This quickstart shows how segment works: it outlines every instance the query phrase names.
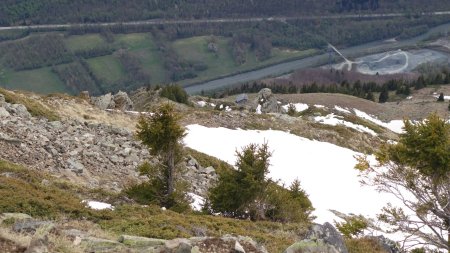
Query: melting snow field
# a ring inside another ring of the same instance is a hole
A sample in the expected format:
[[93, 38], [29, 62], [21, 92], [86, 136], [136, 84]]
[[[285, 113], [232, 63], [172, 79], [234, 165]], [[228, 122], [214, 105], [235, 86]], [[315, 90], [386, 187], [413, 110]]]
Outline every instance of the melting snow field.
[[189, 147], [223, 160], [231, 164], [235, 163], [235, 151], [251, 143], [261, 144], [267, 141], [272, 154], [269, 177], [275, 180], [280, 180], [288, 186], [297, 177], [301, 182], [302, 186], [309, 196], [315, 209], [314, 215], [317, 216], [316, 222], [322, 223], [327, 221], [332, 222], [336, 217], [328, 210], [332, 209], [346, 213], [362, 214], [373, 218], [388, 201], [396, 202], [390, 195], [379, 193], [373, 188], [359, 185], [358, 173], [354, 168], [356, 161], [355, 157], [358, 153], [329, 143], [309, 140], [286, 132], [270, 130], [265, 131], [251, 130], [234, 130], [223, 128], [209, 128], [198, 125], [187, 125], [188, 133], [184, 140], [185, 144]]
[[353, 109], [356, 115], [361, 118], [365, 119], [374, 123], [380, 126], [387, 128], [396, 133], [403, 133], [403, 129], [402, 129], [404, 126], [403, 120], [393, 120], [387, 123], [383, 122], [380, 120], [364, 112], [360, 111], [356, 109]]
[[332, 113], [326, 116], [318, 116], [314, 117], [315, 121], [323, 124], [335, 126], [338, 125], [343, 125], [350, 128], [354, 129], [360, 132], [365, 132], [370, 134], [374, 136], [377, 136], [376, 132], [375, 132], [367, 127], [349, 122], [344, 120], [339, 116]]

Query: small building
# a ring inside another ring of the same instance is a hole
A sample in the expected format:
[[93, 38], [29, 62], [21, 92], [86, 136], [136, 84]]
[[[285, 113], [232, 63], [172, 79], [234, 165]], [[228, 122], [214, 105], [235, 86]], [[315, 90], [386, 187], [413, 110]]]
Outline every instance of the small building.
[[248, 97], [247, 94], [241, 94], [237, 96], [235, 102], [238, 104], [244, 104], [248, 101]]

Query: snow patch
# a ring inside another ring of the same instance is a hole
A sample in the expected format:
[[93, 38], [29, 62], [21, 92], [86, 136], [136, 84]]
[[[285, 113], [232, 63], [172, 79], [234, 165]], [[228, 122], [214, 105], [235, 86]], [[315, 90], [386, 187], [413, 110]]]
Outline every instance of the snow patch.
[[[450, 100], [450, 96], [444, 96], [444, 100]], [[432, 96], [435, 97], [437, 100], [439, 98], [439, 94], [438, 96]]]
[[387, 123], [383, 122], [380, 120], [366, 113], [356, 109], [353, 109], [353, 110], [358, 117], [365, 119], [374, 123], [385, 128], [389, 129], [394, 132], [397, 133], [403, 133], [403, 126], [404, 128], [403, 120], [393, 120]]
[[360, 154], [349, 149], [343, 148], [329, 143], [310, 140], [286, 132], [271, 130], [264, 131], [220, 128], [209, 128], [198, 125], [187, 125], [188, 135], [183, 139], [187, 146], [199, 151], [223, 160], [234, 165], [236, 160], [235, 151], [251, 143], [261, 144], [267, 142], [273, 154], [270, 161], [269, 177], [289, 186], [297, 178], [301, 180], [302, 187], [309, 196], [315, 209], [313, 215], [317, 216], [316, 222], [320, 223], [333, 221], [336, 217], [330, 210], [337, 210], [344, 213], [353, 213], [365, 215], [374, 218], [388, 202], [398, 203], [390, 194], [380, 193], [372, 187], [359, 185], [358, 171], [353, 168], [357, 162], [355, 156]]
[[107, 209], [112, 210], [115, 208], [110, 204], [106, 203], [97, 201], [85, 200], [83, 200], [82, 203], [86, 203], [89, 208], [96, 210], [103, 210]]
[[352, 113], [347, 109], [343, 108], [339, 106], [336, 106], [334, 107], [337, 111], [350, 114]]
[[[296, 113], [297, 112], [301, 112], [306, 110], [310, 107], [306, 104], [300, 103], [295, 103], [297, 104], [292, 104], [293, 105], [294, 105]], [[287, 112], [289, 107], [291, 104], [288, 104], [281, 107]]]
[[261, 106], [259, 103], [256, 109], [256, 114], [262, 114], [261, 110]]
[[204, 101], [197, 101], [197, 104], [201, 107], [205, 107], [207, 103]]
[[323, 124], [335, 126], [338, 125], [343, 125], [350, 128], [354, 129], [360, 132], [363, 132], [368, 133], [374, 136], [378, 136], [376, 135], [378, 134], [371, 129], [367, 127], [343, 120], [341, 116], [338, 116], [332, 113], [326, 116], [318, 116], [314, 118], [315, 121]]
[[192, 199], [194, 201], [190, 204], [192, 209], [196, 211], [201, 211], [203, 206], [205, 202], [205, 199], [202, 197], [194, 193], [188, 193], [188, 194]]
[[314, 107], [319, 108], [327, 108], [323, 105], [316, 105], [318, 104], [314, 105]]

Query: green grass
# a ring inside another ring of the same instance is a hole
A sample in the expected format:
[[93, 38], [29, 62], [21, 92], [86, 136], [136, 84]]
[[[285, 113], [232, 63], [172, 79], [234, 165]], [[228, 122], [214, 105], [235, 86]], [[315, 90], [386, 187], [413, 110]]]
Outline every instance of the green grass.
[[107, 44], [100, 34], [88, 34], [86, 35], [76, 35], [70, 36], [67, 38], [65, 40], [66, 47], [73, 52], [76, 51], [86, 50], [103, 47], [107, 46]]
[[79, 199], [63, 189], [59, 188], [53, 184], [46, 186], [40, 182], [45, 178], [49, 178], [42, 174], [8, 162], [0, 160], [0, 174], [7, 173], [11, 176], [0, 176], [0, 196], [2, 196], [2, 201], [0, 201], [0, 213], [9, 212], [20, 212], [28, 214], [34, 217], [51, 218], [55, 218], [64, 216], [71, 217], [82, 217], [89, 214], [89, 210], [86, 209]]
[[50, 67], [31, 70], [21, 71], [12, 71], [0, 68], [0, 85], [8, 89], [25, 90], [31, 91], [42, 94], [47, 94], [55, 92], [65, 93], [70, 91], [65, 85], [57, 76], [56, 74], [52, 72]]
[[376, 241], [372, 239], [368, 238], [354, 238], [350, 239], [345, 239], [345, 243], [347, 247], [349, 253], [387, 253], [380, 244]]
[[130, 34], [124, 34], [116, 35], [115, 38], [115, 43], [127, 49], [132, 51], [138, 49], [147, 48], [151, 46], [153, 46], [153, 41], [150, 34], [142, 33], [134, 33]]
[[36, 117], [42, 117], [46, 118], [50, 121], [52, 121], [59, 120], [59, 116], [52, 110], [40, 103], [35, 100], [29, 99], [27, 96], [23, 95], [0, 88], [0, 94], [3, 94], [5, 98], [6, 102], [14, 104], [21, 104], [25, 106], [31, 115], [35, 116]]
[[[113, 210], [96, 211], [85, 208], [81, 201], [86, 194], [94, 194], [74, 184], [56, 179], [44, 173], [25, 168], [0, 159], [0, 195], [2, 199], [0, 203], [0, 212], [18, 212], [25, 213], [37, 218], [58, 220], [70, 218], [77, 219], [81, 218], [90, 220], [100, 225], [103, 229], [118, 234], [126, 234], [165, 239], [172, 239], [180, 237], [191, 237], [196, 235], [195, 231], [202, 230], [209, 236], [221, 236], [229, 234], [248, 236], [265, 245], [269, 252], [281, 252], [294, 242], [307, 231], [308, 223], [282, 223], [261, 221], [257, 222], [190, 213], [180, 214], [168, 210], [164, 211], [158, 206], [145, 206], [125, 204], [115, 204], [122, 202], [119, 197], [115, 200], [110, 198], [109, 202], [117, 207]], [[96, 199], [101, 200], [101, 196], [105, 196], [105, 193], [99, 192]], [[50, 182], [45, 185], [41, 183], [44, 178]]]
[[115, 83], [122, 79], [126, 77], [124, 70], [120, 62], [116, 57], [112, 55], [107, 55], [109, 56], [104, 56], [100, 57], [92, 58], [87, 61], [95, 76], [100, 79], [107, 81], [109, 83]]
[[198, 36], [200, 37], [195, 37], [177, 40], [172, 45], [177, 54], [185, 60], [193, 62], [202, 62], [208, 65], [208, 69], [206, 71], [198, 72], [198, 77], [190, 80], [184, 81], [184, 83], [190, 83], [198, 81], [210, 79], [221, 76], [242, 71], [246, 71], [272, 64], [284, 61], [291, 58], [303, 57], [314, 54], [316, 50], [295, 51], [276, 48], [272, 49], [272, 57], [264, 61], [257, 60], [255, 53], [250, 50], [247, 50], [247, 61], [241, 65], [236, 65], [232, 57], [231, 52], [232, 50], [229, 44], [229, 38], [221, 37], [215, 37], [219, 49], [217, 53], [210, 52], [207, 47], [210, 36]]
[[152, 84], [159, 84], [167, 82], [166, 77], [166, 70], [165, 70], [161, 52], [157, 48], [151, 35], [142, 33], [134, 33], [136, 34], [116, 35], [116, 43], [130, 51], [134, 55], [139, 59], [145, 72], [146, 72], [150, 75]]

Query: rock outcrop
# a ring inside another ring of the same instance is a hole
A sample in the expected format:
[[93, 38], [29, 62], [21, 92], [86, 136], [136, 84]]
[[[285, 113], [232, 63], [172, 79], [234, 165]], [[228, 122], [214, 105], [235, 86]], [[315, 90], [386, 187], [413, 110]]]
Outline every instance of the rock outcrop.
[[273, 94], [271, 90], [269, 88], [265, 88], [261, 90], [260, 90], [258, 94], [257, 101], [257, 112], [259, 109], [261, 113], [279, 113], [280, 111], [280, 107], [276, 98]]
[[305, 239], [292, 245], [287, 249], [286, 249], [285, 253], [332, 253], [349, 253], [345, 245], [344, 240], [342, 236], [330, 223], [327, 222], [322, 225], [316, 224], [312, 226]]
[[110, 93], [97, 97], [91, 97], [91, 103], [95, 105], [97, 107], [103, 110], [110, 109], [126, 111], [132, 110], [133, 108], [133, 103], [126, 92], [119, 91], [117, 94], [113, 95]]
[[209, 167], [203, 168], [193, 157], [189, 156], [186, 159], [186, 165], [187, 171], [181, 176], [184, 180], [191, 183], [192, 187], [191, 191], [195, 194], [203, 197], [207, 196], [208, 191], [212, 184], [218, 181], [218, 175], [213, 167]]
[[[136, 168], [146, 160], [151, 159], [148, 149], [135, 138], [134, 133], [129, 130], [104, 124], [89, 123], [71, 119], [51, 122], [46, 119], [31, 117], [25, 106], [18, 104], [10, 104], [2, 101], [0, 108], [0, 158], [13, 162], [26, 165], [37, 170], [44, 170], [90, 188], [103, 188], [107, 190], [119, 191], [130, 182], [142, 181], [147, 179], [140, 176]], [[193, 184], [193, 192], [198, 195], [205, 196], [211, 181], [216, 179], [217, 175], [212, 167], [204, 168], [199, 165], [197, 161], [190, 158], [185, 161], [187, 169], [182, 177]]]

